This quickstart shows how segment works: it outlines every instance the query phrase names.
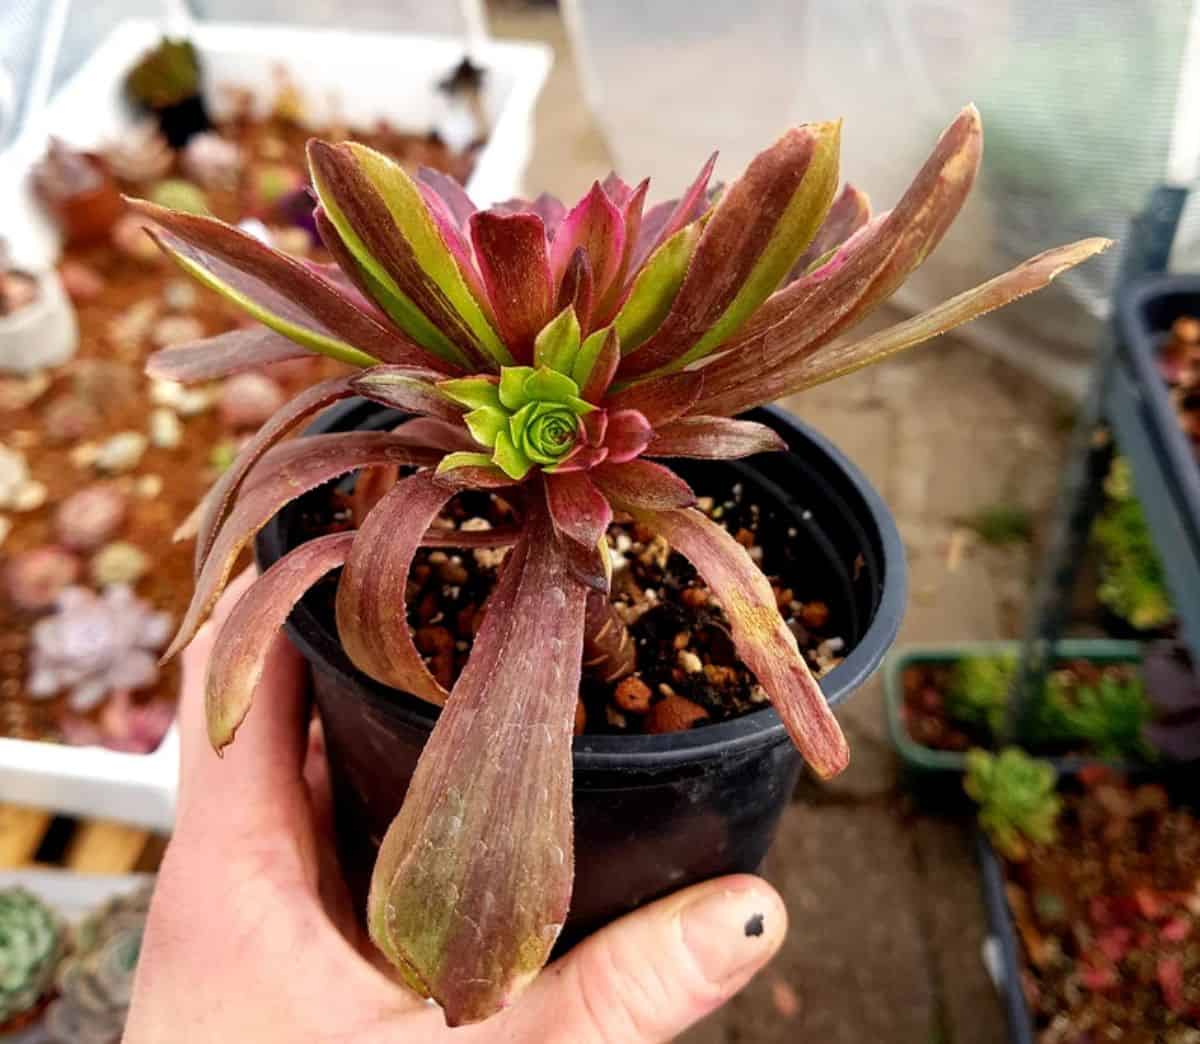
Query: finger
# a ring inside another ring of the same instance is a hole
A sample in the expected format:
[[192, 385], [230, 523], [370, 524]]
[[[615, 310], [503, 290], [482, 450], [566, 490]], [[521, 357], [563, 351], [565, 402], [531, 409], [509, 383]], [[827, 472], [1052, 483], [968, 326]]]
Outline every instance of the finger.
[[252, 829], [257, 832], [295, 825], [297, 818], [308, 816], [302, 772], [307, 742], [308, 710], [304, 664], [283, 635], [276, 636], [266, 659], [253, 704], [234, 741], [219, 757], [208, 741], [204, 707], [204, 687], [208, 660], [226, 617], [256, 577], [250, 569], [231, 584], [215, 608], [211, 618], [184, 653], [181, 704], [181, 776], [178, 824], [190, 827], [219, 820], [223, 829]]
[[730, 998], [776, 953], [787, 931], [787, 914], [779, 894], [764, 881], [749, 875], [736, 875], [697, 885], [644, 908], [599, 931], [546, 971], [510, 1014], [519, 1027], [513, 1039], [537, 1039], [547, 1044], [655, 1044], [668, 1041]]

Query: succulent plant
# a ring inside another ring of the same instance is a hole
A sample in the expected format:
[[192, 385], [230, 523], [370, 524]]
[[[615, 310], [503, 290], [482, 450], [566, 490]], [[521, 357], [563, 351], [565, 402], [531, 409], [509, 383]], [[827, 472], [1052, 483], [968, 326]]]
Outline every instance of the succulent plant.
[[46, 1011], [45, 1030], [51, 1044], [118, 1044], [122, 1035], [132, 993], [133, 982], [152, 890], [146, 886], [129, 895], [112, 899], [76, 928], [73, 951], [60, 968], [57, 980], [59, 994]]
[[176, 104], [196, 94], [200, 86], [200, 65], [195, 46], [188, 40], [174, 40], [164, 37], [157, 46], [144, 54], [126, 76], [126, 89], [133, 98], [147, 108], [157, 110]]
[[1036, 708], [1032, 725], [1033, 739], [1040, 743], [1075, 744], [1084, 743], [1099, 756], [1150, 759], [1154, 752], [1142, 733], [1150, 721], [1152, 709], [1144, 685], [1132, 667], [1110, 667], [1101, 670], [1095, 680], [1082, 680], [1071, 670], [1055, 671], [1048, 677], [1044, 693]]
[[16, 1026], [22, 1018], [34, 1010], [50, 991], [64, 946], [65, 932], [59, 917], [36, 896], [19, 886], [0, 890], [0, 1034]]
[[952, 683], [945, 694], [946, 710], [954, 720], [984, 728], [993, 736], [998, 735], [1003, 727], [1009, 697], [1016, 674], [1017, 662], [1015, 654], [966, 656], [955, 667]]
[[[368, 916], [372, 936], [417, 991], [439, 1000], [451, 1025], [485, 1018], [512, 1000], [545, 962], [568, 912], [573, 877], [570, 759], [589, 591], [608, 589], [605, 532], [615, 508], [627, 513], [689, 559], [726, 610], [736, 651], [761, 684], [812, 769], [827, 778], [848, 763], [847, 744], [778, 609], [769, 583], [734, 536], [699, 511], [689, 485], [655, 458], [725, 459], [785, 448], [774, 430], [734, 415], [858, 369], [1028, 293], [1108, 245], [1098, 238], [1052, 250], [889, 330], [854, 341], [841, 336], [891, 295], [939, 242], [969, 192], [981, 155], [980, 117], [969, 107], [948, 128], [894, 209], [871, 219], [865, 195], [848, 185], [838, 193], [839, 123], [808, 124], [788, 131], [720, 194], [709, 190], [712, 159], [680, 198], [645, 209], [648, 187], [610, 175], [570, 209], [548, 195], [479, 211], [453, 179], [425, 170], [414, 179], [389, 159], [361, 145], [309, 142], [316, 225], [337, 266], [305, 265], [216, 220], [133, 204], [156, 224], [151, 233], [183, 268], [266, 325], [163, 351], [150, 360], [152, 377], [203, 382], [308, 353], [321, 353], [360, 369], [307, 388], [260, 428], [215, 485], [188, 528], [198, 534], [194, 599], [167, 655], [185, 646], [207, 616], [247, 542], [287, 502], [343, 473], [393, 464], [416, 470], [379, 499], [356, 532], [327, 534], [297, 548], [264, 574], [237, 603], [217, 640], [207, 682], [209, 734], [218, 750], [228, 744], [247, 713], [271, 635], [308, 586], [341, 566], [336, 615], [344, 649], [360, 669], [382, 682], [444, 706], [376, 865]], [[450, 692], [430, 673], [397, 606], [403, 604], [408, 571], [427, 531], [457, 491], [496, 488], [521, 507], [521, 525], [474, 535], [512, 544], [464, 670]], [[395, 432], [352, 432], [274, 444], [310, 414], [355, 393], [418, 416]]]
[[55, 612], [34, 624], [27, 691], [35, 698], [47, 698], [67, 690], [70, 704], [75, 710], [88, 710], [113, 692], [126, 689], [136, 690], [153, 684], [159, 676], [155, 653], [166, 642], [173, 624], [169, 614], [152, 609], [123, 584], [114, 584], [99, 595], [84, 587], [68, 587], [59, 593]]
[[1006, 748], [997, 755], [977, 748], [967, 753], [967, 772], [964, 782], [966, 791], [979, 807], [978, 822], [999, 850], [1012, 861], [1022, 861], [1027, 857], [1029, 843], [1047, 844], [1055, 840], [1057, 818], [1062, 804], [1056, 793], [1056, 772], [1051, 764], [1031, 757], [1018, 748]]

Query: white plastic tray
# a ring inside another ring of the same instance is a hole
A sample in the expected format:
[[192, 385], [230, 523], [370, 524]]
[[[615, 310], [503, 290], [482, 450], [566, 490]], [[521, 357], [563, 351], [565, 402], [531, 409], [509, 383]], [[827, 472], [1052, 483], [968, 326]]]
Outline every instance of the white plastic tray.
[[[399, 128], [423, 133], [436, 123], [448, 102], [434, 87], [463, 57], [463, 41], [438, 37], [213, 23], [196, 25], [190, 33], [203, 61], [206, 91], [216, 114], [220, 115], [221, 85], [255, 88], [264, 101], [272, 97], [275, 68], [284, 67], [302, 89], [314, 122], [329, 114], [331, 105], [352, 128], [385, 117]], [[95, 147], [110, 139], [134, 117], [122, 100], [122, 80], [127, 69], [162, 34], [162, 26], [150, 20], [131, 20], [118, 26], [68, 84], [54, 98], [42, 118], [0, 156], [0, 230], [20, 263], [36, 267], [54, 262], [58, 251], [57, 234], [30, 195], [27, 176], [52, 134], [77, 147]], [[164, 831], [172, 825], [178, 766], [178, 734], [173, 726], [160, 748], [151, 755], [130, 755], [93, 747], [73, 747], [0, 738], [0, 801], [43, 807], [70, 814], [117, 819]], [[532, 145], [533, 109], [550, 67], [551, 51], [539, 43], [485, 41], [472, 47], [472, 58], [487, 70], [483, 102], [491, 123], [489, 140], [480, 153], [467, 189], [484, 205], [517, 195]]]

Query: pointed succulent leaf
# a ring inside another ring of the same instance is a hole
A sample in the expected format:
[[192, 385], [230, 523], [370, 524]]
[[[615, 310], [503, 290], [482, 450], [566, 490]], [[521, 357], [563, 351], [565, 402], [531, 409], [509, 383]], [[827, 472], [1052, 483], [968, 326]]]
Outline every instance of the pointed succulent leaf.
[[645, 179], [635, 188], [631, 188], [622, 182], [619, 191], [623, 199], [612, 197], [620, 210], [623, 229], [623, 242], [620, 262], [607, 292], [596, 306], [596, 315], [592, 317], [602, 323], [607, 322], [615, 312], [623, 299], [628, 276], [632, 268], [633, 255], [643, 218], [643, 210], [649, 187], [649, 179]]
[[165, 663], [191, 641], [229, 580], [235, 562], [246, 545], [283, 506], [312, 489], [355, 469], [376, 465], [431, 466], [441, 459], [441, 452], [409, 446], [389, 432], [352, 432], [311, 437], [278, 447], [255, 469], [262, 474], [256, 482], [246, 484], [231, 513], [218, 531], [195, 584], [192, 599], [179, 630], [162, 658]]
[[375, 868], [368, 907], [368, 925], [374, 941], [417, 989], [441, 1003], [450, 1026], [484, 1019], [513, 1001], [544, 965], [567, 915], [572, 883], [571, 742], [581, 668], [584, 605], [587, 588], [571, 576], [543, 503], [532, 503], [525, 537], [509, 554], [469, 660], [423, 750], [401, 810], [385, 836]]
[[552, 281], [545, 230], [540, 218], [531, 213], [503, 214], [491, 210], [475, 213], [470, 222], [470, 233], [484, 284], [502, 336], [514, 360], [525, 364], [532, 360], [534, 340], [550, 317], [554, 302], [554, 285]]
[[638, 457], [648, 446], [655, 434], [648, 420], [637, 410], [619, 410], [609, 414], [604, 444], [608, 451], [608, 460], [615, 464], [620, 464]]
[[501, 408], [486, 406], [469, 412], [462, 418], [474, 440], [478, 443], [490, 448], [494, 447], [498, 436], [502, 431], [507, 432], [509, 425], [509, 415]]
[[686, 507], [695, 503], [695, 494], [684, 480], [668, 468], [643, 459], [639, 459], [620, 464], [601, 463], [587, 473], [594, 483], [615, 506], [630, 511], [637, 509], [663, 510]]
[[508, 431], [502, 431], [497, 435], [493, 447], [492, 461], [508, 476], [518, 481], [524, 478], [532, 468], [534, 462], [515, 444]]
[[1112, 241], [1094, 238], [1050, 250], [1028, 260], [1017, 267], [904, 322], [858, 341], [836, 345], [792, 361], [786, 361], [748, 381], [731, 392], [710, 401], [705, 396], [704, 405], [722, 413], [738, 412], [853, 372], [945, 332], [1043, 287], [1059, 274], [1107, 248]]
[[866, 225], [870, 217], [870, 204], [868, 195], [848, 183], [832, 205], [815, 237], [793, 267], [791, 278], [796, 278], [849, 239], [853, 234]]
[[621, 337], [622, 351], [628, 353], [642, 344], [659, 328], [669, 313], [682, 283], [701, 235], [700, 223], [692, 223], [677, 232], [657, 249], [638, 274], [628, 296], [614, 320], [614, 325]]
[[459, 451], [447, 454], [439, 464], [435, 474], [436, 481], [445, 486], [454, 490], [465, 489], [488, 489], [514, 485], [515, 480], [503, 471], [493, 460], [492, 455], [476, 452]]
[[587, 254], [593, 279], [595, 298], [601, 298], [616, 277], [621, 261], [624, 244], [624, 228], [621, 214], [596, 181], [586, 196], [567, 215], [558, 229], [551, 246], [551, 265], [556, 283], [560, 282], [573, 253], [577, 247], [583, 247]]
[[485, 376], [474, 376], [441, 381], [437, 386], [439, 391], [453, 401], [471, 409], [489, 406], [499, 407], [501, 403], [500, 392], [500, 383], [496, 378]]
[[389, 293], [378, 302], [408, 334], [439, 355], [462, 358], [462, 354], [510, 363], [511, 357], [468, 286], [419, 189], [399, 165], [374, 150], [351, 143], [333, 144], [312, 140], [308, 148], [310, 168], [321, 205], [355, 260], [371, 277], [373, 291], [382, 286]]
[[658, 205], [645, 214], [640, 225], [637, 245], [632, 260], [632, 269], [639, 269], [644, 260], [681, 229], [699, 218], [707, 207], [707, 189], [717, 158], [715, 151], [708, 159], [695, 179], [681, 198]]
[[590, 403], [599, 403], [604, 397], [616, 373], [621, 357], [620, 339], [616, 327], [608, 327], [591, 334], [581, 347], [572, 368], [571, 376], [580, 389], [579, 397]]
[[730, 624], [734, 645], [740, 658], [753, 671], [783, 721], [797, 749], [820, 778], [828, 778], [842, 771], [849, 762], [849, 748], [840, 728], [798, 648], [796, 639], [780, 615], [770, 583], [742, 546], [724, 528], [695, 509], [651, 512], [634, 509], [633, 515], [663, 537], [676, 550], [688, 558], [721, 603]]
[[612, 521], [612, 510], [607, 499], [593, 484], [583, 471], [564, 474], [551, 474], [546, 476], [547, 501], [555, 527], [558, 531], [586, 548], [595, 549]]
[[558, 312], [568, 307], [572, 307], [577, 317], [582, 317], [584, 324], [590, 326], [590, 319], [593, 305], [594, 289], [591, 266], [585, 249], [581, 246], [576, 248], [568, 262], [560, 283], [555, 307]]
[[573, 367], [580, 350], [581, 339], [580, 326], [573, 307], [567, 306], [537, 334], [534, 353], [535, 366], [552, 370], [569, 377], [573, 374]]
[[749, 167], [722, 197], [706, 225], [668, 317], [646, 342], [624, 359], [620, 373], [626, 379], [649, 373], [669, 365], [680, 366], [706, 355], [731, 336], [775, 290], [814, 237], [832, 201], [838, 178], [839, 123], [822, 123], [792, 129], [752, 161]]
[[360, 670], [382, 683], [441, 706], [448, 695], [429, 670], [414, 643], [407, 620], [406, 593], [412, 562], [423, 536], [455, 492], [436, 482], [429, 472], [421, 472], [402, 480], [377, 503], [361, 526], [338, 584], [336, 615], [339, 638], [348, 657]]
[[231, 465], [222, 474], [201, 503], [196, 522], [195, 572], [199, 574], [221, 526], [228, 516], [241, 485], [261, 457], [299, 424], [334, 402], [354, 395], [347, 377], [338, 377], [310, 386], [286, 403], [262, 425], [239, 452]]
[[524, 383], [523, 391], [527, 401], [567, 403], [578, 397], [579, 386], [565, 373], [540, 365], [527, 376]]
[[515, 411], [526, 405], [531, 400], [525, 391], [527, 381], [534, 373], [533, 367], [523, 366], [504, 367], [501, 373], [499, 385], [499, 396], [500, 402], [506, 409]]
[[185, 384], [210, 381], [280, 362], [301, 358], [312, 358], [312, 353], [304, 347], [266, 327], [257, 326], [234, 330], [187, 344], [161, 349], [150, 356], [146, 368], [147, 375], [155, 379], [170, 380]]
[[775, 430], [761, 423], [713, 416], [691, 416], [678, 419], [655, 430], [653, 438], [645, 451], [648, 456], [677, 457], [699, 459], [736, 459], [760, 453], [787, 450], [787, 444]]
[[241, 596], [224, 622], [214, 645], [208, 667], [205, 694], [208, 737], [213, 748], [219, 752], [232, 742], [236, 732], [249, 710], [268, 654], [278, 633], [295, 605], [316, 582], [345, 561], [355, 537], [355, 533], [333, 533], [304, 543], [276, 562]]
[[690, 412], [702, 393], [706, 378], [705, 370], [692, 370], [669, 374], [631, 385], [609, 395], [604, 404], [608, 410], [633, 409], [643, 414], [654, 428], [664, 425]]
[[395, 438], [403, 440], [404, 444], [442, 450], [447, 453], [473, 450], [475, 443], [463, 426], [461, 419], [456, 422], [449, 422], [430, 417], [417, 417], [403, 423], [393, 430]]
[[213, 218], [173, 212], [143, 201], [129, 201], [129, 207], [155, 223], [148, 231], [154, 241], [194, 278], [224, 296], [266, 326], [306, 348], [358, 367], [379, 361], [411, 365], [437, 364], [420, 347], [377, 321], [301, 263], [269, 248], [253, 237]]
[[440, 391], [437, 383], [441, 375], [431, 371], [392, 366], [375, 366], [360, 372], [350, 379], [350, 385], [355, 393], [373, 401], [410, 413], [432, 416], [449, 421], [461, 420], [463, 410]]
[[461, 185], [452, 177], [439, 171], [424, 166], [417, 169], [417, 177], [420, 182], [430, 187], [443, 201], [448, 211], [460, 228], [465, 229], [472, 215], [476, 213], [477, 208]]

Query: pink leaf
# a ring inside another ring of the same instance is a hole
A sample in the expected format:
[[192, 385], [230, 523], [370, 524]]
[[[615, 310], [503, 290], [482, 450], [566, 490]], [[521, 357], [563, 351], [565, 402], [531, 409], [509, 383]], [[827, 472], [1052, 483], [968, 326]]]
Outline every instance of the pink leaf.
[[349, 553], [355, 533], [336, 533], [317, 538], [301, 545], [273, 564], [240, 598], [226, 619], [214, 645], [208, 668], [206, 686], [206, 714], [209, 740], [218, 753], [230, 743], [249, 710], [271, 645], [295, 604], [319, 579], [342, 564]]
[[560, 283], [555, 306], [555, 315], [569, 306], [574, 308], [575, 314], [579, 317], [582, 330], [586, 333], [590, 328], [594, 290], [592, 271], [586, 250], [581, 246], [575, 249], [568, 262]]
[[786, 450], [787, 444], [771, 427], [755, 422], [708, 416], [691, 416], [676, 420], [657, 429], [646, 453], [650, 456], [677, 457], [700, 459], [735, 459], [759, 453]]
[[608, 460], [614, 464], [621, 464], [632, 460], [640, 455], [650, 443], [654, 432], [645, 416], [636, 410], [627, 409], [608, 413], [608, 421], [604, 444], [608, 451]]
[[544, 227], [539, 217], [528, 213], [506, 215], [485, 211], [474, 214], [470, 222], [470, 233], [488, 296], [497, 319], [500, 333], [516, 361], [526, 365], [532, 360], [534, 338], [551, 317], [554, 293]]
[[548, 506], [556, 529], [586, 548], [594, 549], [605, 534], [612, 519], [612, 509], [607, 500], [593, 484], [583, 471], [563, 474], [547, 474], [545, 478]]
[[426, 532], [453, 495], [453, 491], [435, 482], [431, 473], [421, 472], [401, 481], [376, 504], [360, 528], [338, 585], [336, 609], [338, 631], [345, 653], [360, 670], [380, 682], [439, 705], [445, 702], [447, 693], [426, 666], [413, 641], [406, 616], [406, 590], [413, 558]]
[[184, 345], [162, 349], [150, 355], [145, 372], [152, 378], [187, 383], [206, 382], [287, 360], [314, 357], [311, 352], [287, 338], [263, 326], [238, 329]]
[[462, 408], [443, 395], [433, 384], [442, 376], [431, 371], [391, 366], [377, 366], [361, 371], [351, 378], [349, 383], [355, 393], [376, 402], [410, 413], [422, 414], [452, 422], [461, 422]]
[[661, 510], [685, 507], [695, 503], [695, 495], [687, 483], [670, 469], [646, 460], [639, 459], [620, 464], [603, 463], [591, 469], [588, 474], [597, 487], [618, 507], [628, 510], [638, 509]]
[[465, 229], [470, 218], [476, 211], [475, 205], [461, 185], [452, 177], [439, 171], [426, 167], [419, 167], [417, 174], [418, 180], [433, 190], [440, 198], [451, 216], [460, 229]]
[[573, 874], [571, 790], [571, 745], [581, 669], [583, 618], [587, 588], [569, 575], [545, 505], [538, 497], [531, 503], [527, 534], [508, 556], [469, 660], [424, 748], [401, 810], [387, 832], [375, 868], [368, 908], [370, 937], [402, 971], [406, 980], [440, 1003], [451, 1026], [483, 1019], [514, 1001], [546, 962], [567, 914]]
[[657, 205], [646, 213], [640, 225], [637, 246], [632, 259], [632, 268], [635, 272], [655, 249], [686, 225], [700, 217], [706, 206], [708, 184], [717, 159], [715, 151], [706, 161], [696, 179], [680, 199]]
[[394, 431], [395, 436], [408, 445], [426, 447], [448, 453], [464, 451], [471, 452], [479, 448], [461, 422], [450, 422], [430, 417], [418, 417], [399, 425]]
[[866, 225], [870, 217], [869, 196], [848, 184], [832, 205], [812, 242], [796, 263], [789, 281], [804, 274], [808, 268], [848, 240], [853, 234]]
[[565, 217], [554, 238], [551, 250], [551, 265], [556, 283], [560, 282], [576, 247], [584, 247], [592, 273], [595, 296], [601, 299], [613, 281], [620, 265], [624, 243], [624, 229], [621, 215], [597, 182], [583, 199]]
[[603, 405], [609, 410], [634, 409], [643, 414], [654, 428], [670, 423], [689, 412], [701, 396], [706, 378], [703, 370], [692, 370], [669, 374], [630, 385], [609, 396]]
[[376, 465], [431, 466], [443, 456], [440, 452], [407, 446], [390, 433], [352, 432], [310, 437], [280, 446], [259, 464], [260, 478], [246, 485], [227, 519], [217, 532], [194, 587], [192, 599], [180, 629], [162, 658], [164, 662], [180, 651], [194, 636], [228, 581], [237, 558], [250, 540], [283, 506], [312, 489], [357, 468]]
[[574, 375], [578, 378], [582, 376], [580, 397], [588, 402], [597, 403], [603, 400], [614, 377], [621, 358], [619, 338], [615, 328], [610, 328], [605, 334], [599, 350], [594, 360], [590, 360], [590, 368], [585, 377], [578, 372]]
[[781, 617], [769, 582], [742, 547], [724, 528], [696, 510], [653, 512], [634, 510], [633, 515], [665, 538], [671, 546], [690, 560], [721, 603], [730, 623], [734, 645], [740, 658], [753, 671], [786, 726], [794, 744], [820, 778], [830, 778], [843, 770], [849, 762], [849, 749], [840, 728], [798, 648], [796, 638]]

